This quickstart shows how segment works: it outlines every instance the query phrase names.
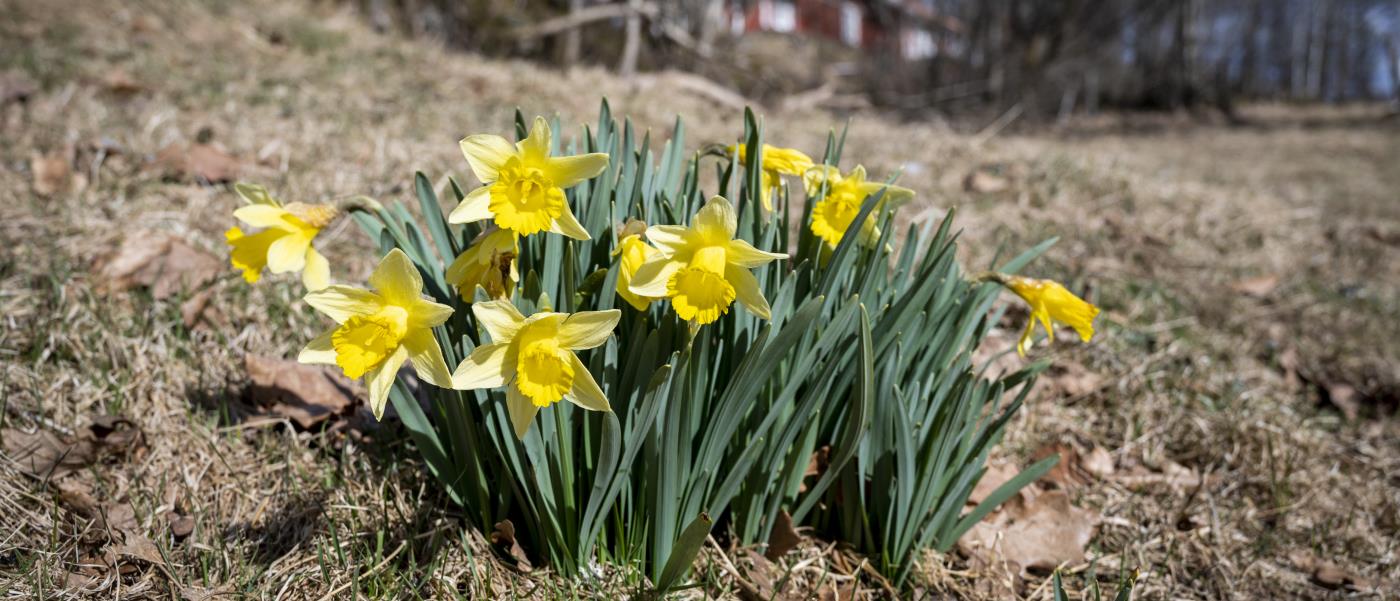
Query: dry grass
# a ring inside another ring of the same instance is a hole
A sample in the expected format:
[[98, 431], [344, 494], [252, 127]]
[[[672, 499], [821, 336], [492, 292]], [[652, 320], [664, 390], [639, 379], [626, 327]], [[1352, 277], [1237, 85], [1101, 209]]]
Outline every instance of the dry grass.
[[[610, 597], [629, 592], [636, 576], [609, 572], [584, 581], [513, 573], [492, 559], [480, 536], [465, 529], [391, 431], [371, 443], [274, 427], [248, 427], [223, 415], [244, 389], [243, 354], [290, 356], [320, 324], [296, 299], [297, 282], [221, 283], [216, 302], [228, 325], [190, 331], [180, 322], [179, 301], [105, 292], [93, 266], [127, 231], [168, 230], [217, 253], [235, 201], [227, 189], [164, 179], [147, 165], [158, 149], [205, 135], [251, 165], [249, 176], [292, 198], [315, 199], [363, 194], [403, 199], [411, 172], [464, 173], [454, 142], [468, 132], [501, 131], [517, 104], [528, 113], [557, 109], [566, 124], [592, 120], [600, 94], [642, 126], [665, 132], [677, 112], [686, 118], [691, 144], [726, 141], [740, 131], [739, 114], [658, 82], [632, 85], [590, 68], [560, 74], [523, 63], [454, 55], [428, 44], [375, 36], [353, 17], [293, 2], [123, 2], [0, 0], [0, 72], [14, 67], [36, 79], [43, 89], [27, 103], [0, 106], [0, 246], [0, 371], [6, 427], [78, 429], [96, 415], [130, 415], [147, 435], [146, 453], [78, 474], [102, 498], [129, 502], [167, 565], [63, 591], [92, 527], [57, 504], [54, 489], [0, 460], [0, 587], [14, 597], [199, 597], [207, 591], [271, 598], [452, 596]], [[1094, 389], [1063, 398], [1054, 377], [1013, 426], [1005, 458], [1023, 462], [1045, 443], [1066, 442], [1110, 449], [1120, 471], [1179, 465], [1206, 476], [1201, 486], [1132, 488], [1111, 479], [1078, 487], [1074, 499], [1106, 516], [1094, 545], [1098, 574], [1142, 568], [1141, 598], [1389, 597], [1400, 580], [1400, 432], [1393, 415], [1400, 391], [1400, 168], [1400, 132], [1365, 108], [1338, 110], [1254, 107], [1255, 127], [1231, 130], [1197, 126], [1183, 119], [1101, 119], [1065, 129], [996, 137], [985, 144], [941, 126], [856, 116], [846, 151], [879, 174], [902, 168], [905, 184], [919, 191], [918, 219], [960, 205], [966, 259], [974, 265], [1052, 234], [1064, 237], [1035, 270], [1088, 289], [1105, 311], [1094, 345], [1063, 342], [1046, 353], [1100, 377]], [[86, 186], [42, 196], [32, 189], [31, 156], [70, 148]], [[983, 579], [955, 556], [929, 558], [918, 579], [929, 593], [976, 596]], [[768, 116], [768, 132], [776, 142], [818, 151], [833, 114], [798, 112]], [[1289, 558], [1301, 552], [1328, 559], [1378, 586], [1371, 594], [1328, 591]], [[344, 225], [329, 238], [337, 278], [354, 281], [367, 270], [366, 243]], [[834, 556], [812, 545], [784, 560], [797, 584], [842, 581]], [[983, 196], [962, 191], [962, 176], [980, 165], [995, 165], [1010, 177], [1009, 191]], [[705, 553], [699, 571], [710, 595], [737, 591], [720, 553]], [[1237, 292], [1236, 282], [1274, 275], [1278, 285], [1258, 298]], [[1349, 420], [1323, 403], [1350, 388], [1360, 416]], [[173, 513], [195, 517], [195, 533], [176, 542], [165, 523]], [[120, 71], [141, 86], [135, 93], [115, 92], [109, 82]], [[863, 577], [860, 587], [878, 595], [879, 582]], [[1025, 592], [1048, 599], [1037, 580]]]

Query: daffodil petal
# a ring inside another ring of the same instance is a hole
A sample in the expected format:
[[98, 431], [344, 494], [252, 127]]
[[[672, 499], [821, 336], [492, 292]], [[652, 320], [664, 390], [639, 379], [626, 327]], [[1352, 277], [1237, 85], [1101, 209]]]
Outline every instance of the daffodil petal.
[[486, 184], [492, 183], [498, 179], [498, 172], [508, 159], [516, 154], [515, 146], [503, 137], [490, 134], [480, 134], [467, 137], [460, 141], [460, 147], [472, 170], [479, 181]]
[[525, 157], [526, 161], [530, 163], [537, 162], [543, 162], [549, 157], [552, 134], [548, 121], [541, 116], [536, 116], [526, 139], [519, 141], [516, 145], [518, 152]]
[[751, 312], [763, 319], [770, 319], [770, 307], [763, 295], [756, 278], [749, 270], [741, 267], [731, 266], [726, 269], [725, 277], [735, 289], [736, 299], [741, 303]]
[[590, 234], [583, 228], [574, 215], [566, 202], [563, 206], [561, 215], [555, 219], [550, 230], [551, 232], [563, 235], [578, 240], [591, 240]]
[[367, 290], [341, 285], [334, 285], [308, 294], [303, 298], [306, 303], [340, 324], [354, 316], [364, 316], [371, 315], [379, 311], [384, 301], [377, 295]]
[[556, 336], [561, 347], [568, 350], [590, 349], [604, 344], [615, 328], [620, 318], [621, 312], [616, 309], [602, 311], [584, 311], [570, 314], [560, 323]]
[[788, 255], [781, 253], [773, 253], [757, 249], [745, 240], [735, 239], [730, 242], [727, 252], [727, 260], [731, 264], [747, 268], [759, 267], [775, 260], [786, 259]]
[[1054, 342], [1054, 330], [1049, 312], [1045, 307], [1040, 306], [1035, 308], [1032, 314], [1032, 318], [1038, 318], [1047, 331], [1047, 337], [1049, 342]]
[[451, 212], [448, 217], [449, 223], [458, 224], [471, 223], [491, 219], [495, 216], [489, 209], [491, 185], [480, 187], [467, 194], [464, 198]]
[[389, 391], [395, 379], [400, 368], [408, 358], [409, 352], [407, 348], [401, 345], [384, 362], [370, 370], [366, 375], [366, 381], [369, 393], [369, 402], [376, 420], [381, 420], [388, 398]]
[[731, 203], [722, 196], [713, 196], [696, 214], [693, 221], [693, 227], [707, 238], [718, 240], [720, 239], [727, 240], [732, 239], [737, 229], [737, 216]]
[[478, 323], [487, 330], [493, 342], [501, 343], [511, 340], [524, 324], [525, 318], [511, 302], [502, 300], [474, 303], [472, 309]]
[[610, 405], [606, 396], [582, 361], [574, 353], [568, 352], [569, 359], [573, 367], [574, 374], [570, 390], [565, 395], [565, 399], [583, 408], [595, 411], [611, 411]]
[[608, 167], [609, 155], [605, 153], [591, 153], [587, 154], [548, 159], [546, 174], [557, 187], [568, 188], [602, 173]]
[[633, 276], [629, 289], [633, 294], [649, 297], [662, 297], [667, 296], [667, 285], [670, 278], [681, 268], [681, 264], [664, 257], [657, 257], [642, 264]]
[[236, 209], [233, 213], [235, 218], [253, 227], [274, 228], [285, 228], [289, 225], [283, 218], [289, 214], [284, 208], [266, 204], [251, 204]]
[[530, 399], [523, 394], [514, 386], [510, 386], [507, 390], [507, 408], [514, 431], [519, 439], [523, 439], [539, 409]]
[[431, 331], [423, 329], [410, 332], [402, 342], [409, 352], [409, 358], [420, 379], [441, 388], [453, 388], [453, 377], [446, 364], [439, 344]]
[[336, 361], [336, 353], [332, 343], [332, 336], [336, 330], [332, 329], [327, 331], [308, 342], [298, 355], [297, 362], [304, 364], [321, 364], [334, 365]]
[[508, 355], [509, 343], [493, 343], [476, 347], [473, 351], [456, 369], [452, 375], [452, 387], [461, 390], [468, 390], [484, 388], [493, 388], [504, 386], [509, 380], [514, 370], [514, 366], [505, 360]]
[[413, 302], [419, 299], [423, 288], [423, 280], [417, 268], [401, 249], [394, 248], [384, 257], [368, 279], [369, 283], [380, 295], [393, 304], [404, 306], [412, 306]]
[[410, 328], [432, 328], [440, 325], [449, 319], [453, 311], [452, 307], [420, 298], [413, 301], [410, 312]]
[[288, 234], [277, 239], [268, 247], [267, 263], [268, 269], [274, 273], [284, 273], [301, 270], [305, 265], [307, 248], [310, 244], [310, 239], [304, 236], [296, 234]]
[[686, 228], [682, 226], [670, 225], [657, 225], [649, 227], [646, 231], [647, 240], [665, 255], [672, 255], [682, 250], [686, 245]]
[[309, 292], [326, 288], [330, 282], [330, 269], [328, 260], [312, 246], [308, 245], [305, 255], [305, 265], [303, 273], [303, 282]]
[[1033, 334], [1036, 321], [1033, 315], [1028, 319], [1026, 327], [1018, 341], [1017, 346], [1017, 351], [1020, 356], [1024, 357], [1026, 353], [1026, 350]]

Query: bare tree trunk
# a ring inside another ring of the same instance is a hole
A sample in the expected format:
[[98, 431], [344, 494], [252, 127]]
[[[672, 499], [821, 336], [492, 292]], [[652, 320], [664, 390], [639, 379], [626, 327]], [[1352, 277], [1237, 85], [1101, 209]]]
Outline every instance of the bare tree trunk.
[[[572, 66], [578, 63], [580, 59], [581, 49], [581, 31], [577, 28], [571, 28], [564, 34], [562, 63], [566, 66]], [[582, 7], [582, 0], [569, 0], [568, 4], [570, 16], [577, 16], [578, 12]]]
[[629, 5], [632, 9], [626, 19], [625, 40], [621, 58], [619, 63], [618, 72], [624, 77], [632, 77], [636, 72], [637, 63], [641, 40], [641, 10], [642, 0], [628, 0]]

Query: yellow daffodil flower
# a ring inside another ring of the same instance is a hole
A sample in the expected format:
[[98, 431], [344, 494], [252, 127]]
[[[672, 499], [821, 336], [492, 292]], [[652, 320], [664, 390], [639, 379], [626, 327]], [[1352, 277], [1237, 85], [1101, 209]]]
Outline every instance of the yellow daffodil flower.
[[445, 274], [446, 281], [457, 287], [463, 299], [469, 302], [473, 301], [477, 285], [483, 287], [491, 298], [506, 299], [511, 297], [519, 280], [516, 260], [518, 253], [518, 234], [511, 230], [490, 227], [479, 235], [472, 245], [457, 257], [448, 267]]
[[1075, 295], [1057, 282], [1026, 277], [993, 273], [982, 275], [978, 279], [996, 281], [1012, 291], [1029, 305], [1031, 313], [1027, 326], [1017, 344], [1017, 352], [1023, 356], [1033, 334], [1037, 319], [1045, 327], [1050, 342], [1054, 341], [1053, 320], [1067, 324], [1077, 332], [1083, 342], [1087, 342], [1094, 336], [1093, 321], [1101, 310]]
[[260, 278], [265, 267], [275, 274], [302, 270], [304, 286], [313, 291], [325, 288], [329, 283], [329, 262], [312, 245], [313, 238], [340, 214], [334, 206], [296, 202], [285, 205], [269, 195], [263, 186], [238, 184], [235, 189], [248, 204], [234, 211], [234, 217], [249, 226], [265, 228], [261, 231], [249, 234], [236, 225], [225, 232], [226, 240], [231, 248], [230, 261], [233, 267], [242, 271], [243, 278], [250, 283], [256, 283]]
[[[866, 172], [863, 166], [858, 166], [846, 176], [842, 176], [836, 168], [828, 166], [820, 166], [808, 170], [804, 176], [804, 183], [809, 198], [821, 195], [822, 183], [826, 184], [826, 195], [813, 206], [812, 213], [811, 231], [825, 242], [828, 247], [834, 249], [844, 236], [859, 213], [865, 198], [887, 188], [881, 202], [896, 206], [901, 205], [913, 198], [915, 191], [898, 186], [866, 181]], [[861, 225], [860, 242], [868, 246], [874, 245], [881, 234], [875, 222], [874, 213]]]
[[[762, 162], [761, 191], [762, 206], [767, 214], [773, 212], [772, 190], [782, 183], [782, 175], [802, 176], [810, 169], [814, 168], [814, 163], [809, 156], [795, 149], [777, 147], [763, 143], [761, 156]], [[746, 145], [739, 144], [729, 147], [730, 152], [736, 154], [740, 165], [746, 161]]]
[[646, 311], [651, 302], [665, 298], [635, 295], [630, 289], [630, 285], [637, 271], [645, 262], [658, 256], [661, 252], [649, 245], [642, 239], [646, 229], [646, 223], [632, 218], [618, 230], [620, 241], [611, 256], [619, 257], [619, 274], [616, 286], [617, 294], [639, 311]]
[[450, 388], [453, 380], [431, 329], [445, 322], [453, 312], [450, 307], [422, 298], [423, 281], [417, 269], [402, 250], [394, 249], [382, 260], [369, 278], [373, 291], [346, 286], [333, 286], [308, 294], [304, 299], [309, 305], [335, 320], [340, 325], [314, 339], [302, 350], [298, 358], [301, 363], [338, 365], [349, 378], [366, 377], [370, 404], [376, 419], [381, 419], [390, 388], [405, 360], [411, 362], [420, 379], [439, 387]]
[[458, 367], [452, 377], [455, 388], [463, 390], [506, 387], [507, 407], [515, 433], [523, 439], [538, 410], [564, 399], [590, 411], [611, 411], [608, 400], [596, 381], [574, 351], [593, 348], [605, 343], [620, 317], [620, 310], [570, 313], [541, 312], [525, 317], [508, 301], [497, 300], [473, 304], [472, 310], [478, 321], [488, 332], [492, 342], [477, 347]]
[[694, 216], [691, 226], [656, 225], [647, 229], [647, 236], [660, 253], [642, 264], [632, 278], [629, 290], [640, 297], [668, 297], [680, 317], [697, 325], [711, 324], [725, 313], [736, 299], [761, 318], [770, 318], [770, 308], [750, 270], [774, 260], [787, 258], [786, 254], [760, 251], [746, 241], [734, 238], [737, 222], [733, 206], [724, 197], [715, 196]]
[[450, 214], [448, 222], [460, 224], [492, 219], [498, 227], [526, 235], [549, 231], [580, 240], [587, 240], [591, 237], [572, 214], [563, 190], [604, 172], [608, 162], [608, 154], [596, 153], [564, 157], [550, 157], [551, 130], [544, 118], [537, 117], [527, 138], [514, 144], [499, 136], [484, 134], [469, 136], [460, 143], [463, 152], [477, 178], [486, 185], [471, 192]]

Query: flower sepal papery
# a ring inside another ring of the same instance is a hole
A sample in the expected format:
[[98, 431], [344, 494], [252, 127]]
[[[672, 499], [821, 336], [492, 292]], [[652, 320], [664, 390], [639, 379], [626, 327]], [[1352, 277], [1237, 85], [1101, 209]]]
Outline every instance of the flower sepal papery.
[[322, 289], [330, 284], [329, 261], [313, 247], [312, 243], [318, 234], [342, 213], [333, 205], [295, 202], [285, 204], [270, 195], [264, 186], [239, 183], [234, 188], [245, 204], [232, 214], [245, 225], [262, 230], [250, 233], [235, 225], [224, 233], [230, 248], [230, 261], [248, 283], [258, 283], [264, 268], [276, 274], [301, 271], [304, 285], [311, 291]]
[[600, 174], [607, 168], [609, 157], [605, 152], [561, 157], [551, 157], [552, 134], [548, 121], [537, 116], [527, 137], [514, 144], [497, 135], [483, 134], [469, 136], [460, 142], [461, 149], [475, 175], [484, 185], [470, 192], [449, 215], [449, 223], [462, 224], [490, 220], [498, 227], [526, 236], [547, 231], [579, 240], [590, 240], [591, 236], [578, 221], [570, 208], [564, 190]]
[[1036, 322], [1040, 322], [1046, 331], [1048, 340], [1054, 343], [1054, 322], [1060, 322], [1070, 326], [1079, 334], [1082, 342], [1089, 342], [1094, 334], [1093, 323], [1100, 309], [1071, 292], [1058, 282], [1015, 275], [990, 272], [975, 276], [974, 281], [993, 281], [1010, 290], [1026, 302], [1031, 311], [1026, 327], [1017, 343], [1017, 352], [1024, 357], [1035, 330]]
[[759, 250], [747, 241], [735, 238], [737, 218], [733, 205], [724, 197], [714, 196], [695, 215], [690, 226], [656, 225], [647, 229], [647, 237], [660, 252], [640, 266], [632, 277], [629, 290], [640, 297], [667, 297], [679, 317], [697, 326], [713, 323], [728, 311], [736, 299], [759, 318], [770, 318], [770, 307], [752, 270], [778, 259], [786, 259], [789, 255]]
[[804, 175], [804, 186], [809, 199], [818, 198], [812, 209], [810, 229], [812, 233], [822, 240], [829, 249], [835, 249], [852, 227], [867, 197], [883, 193], [877, 206], [859, 227], [859, 242], [866, 247], [873, 247], [880, 238], [881, 233], [876, 221], [878, 213], [888, 208], [897, 208], [912, 200], [915, 194], [913, 190], [895, 185], [868, 181], [864, 166], [858, 165], [848, 174], [842, 175], [836, 167], [822, 165], [808, 170]]
[[337, 365], [351, 379], [365, 378], [369, 392], [369, 404], [377, 420], [382, 418], [390, 389], [403, 363], [410, 362], [421, 380], [442, 388], [452, 388], [452, 377], [432, 329], [446, 322], [453, 312], [451, 307], [423, 298], [423, 281], [418, 270], [402, 250], [395, 248], [384, 257], [369, 278], [370, 290], [336, 285], [308, 294], [304, 299], [310, 306], [334, 320], [338, 325], [309, 342], [297, 357], [300, 363]]
[[453, 387], [462, 390], [504, 387], [511, 424], [517, 437], [523, 440], [538, 411], [564, 400], [591, 411], [611, 411], [610, 403], [595, 379], [575, 352], [598, 347], [606, 342], [620, 318], [620, 310], [576, 312], [572, 314], [541, 311], [526, 317], [509, 301], [497, 300], [476, 303], [471, 308], [478, 323], [490, 337], [490, 342], [477, 346], [452, 375]]

